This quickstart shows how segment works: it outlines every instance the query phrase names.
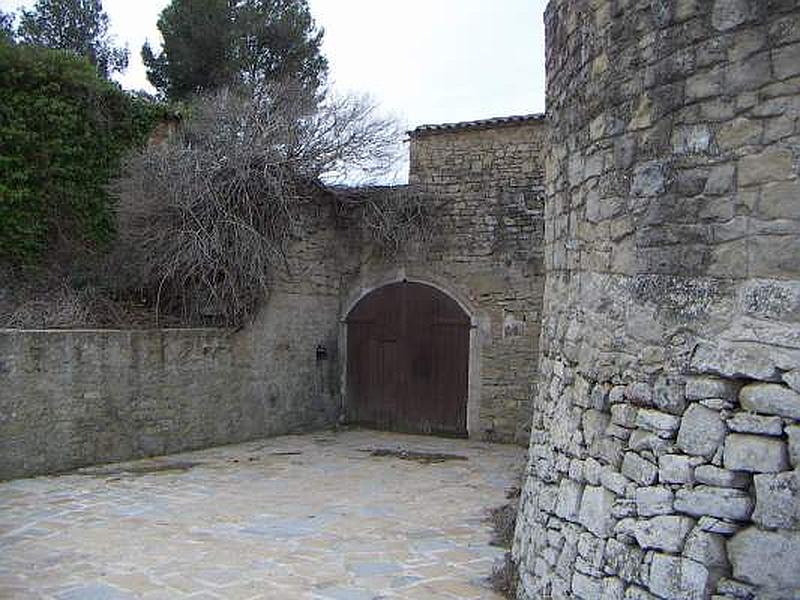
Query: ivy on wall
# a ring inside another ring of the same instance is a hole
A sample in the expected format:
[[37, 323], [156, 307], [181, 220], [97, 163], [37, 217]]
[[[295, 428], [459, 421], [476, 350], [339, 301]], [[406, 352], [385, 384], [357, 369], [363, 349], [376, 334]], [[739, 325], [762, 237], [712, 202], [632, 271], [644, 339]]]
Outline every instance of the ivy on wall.
[[102, 79], [88, 61], [67, 52], [0, 41], [0, 260], [16, 266], [34, 264], [53, 243], [64, 241], [79, 245], [97, 246], [111, 239], [114, 229], [110, 197], [104, 186], [118, 173], [122, 157], [131, 149], [144, 144], [153, 127], [166, 113], [164, 106], [123, 92], [116, 84]]

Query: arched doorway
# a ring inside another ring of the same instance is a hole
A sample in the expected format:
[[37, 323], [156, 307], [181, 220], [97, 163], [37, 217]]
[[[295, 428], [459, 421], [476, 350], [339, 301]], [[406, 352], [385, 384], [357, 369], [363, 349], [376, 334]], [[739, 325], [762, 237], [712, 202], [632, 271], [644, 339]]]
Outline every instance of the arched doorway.
[[456, 301], [435, 288], [416, 282], [401, 282], [387, 285], [372, 292], [360, 300], [347, 316], [347, 397], [349, 422], [382, 429], [415, 433], [431, 433], [459, 436], [467, 436], [467, 407], [469, 360], [470, 318]]

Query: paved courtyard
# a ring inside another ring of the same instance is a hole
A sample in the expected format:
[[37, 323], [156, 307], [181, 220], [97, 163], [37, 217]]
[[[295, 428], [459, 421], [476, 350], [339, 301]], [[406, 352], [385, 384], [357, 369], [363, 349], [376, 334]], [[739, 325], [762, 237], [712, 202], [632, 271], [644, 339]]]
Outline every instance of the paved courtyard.
[[[143, 461], [84, 470], [80, 473], [0, 483], [0, 598], [51, 598], [62, 600], [183, 599], [312, 599], [329, 600], [498, 598], [484, 581], [505, 551], [489, 545], [490, 527], [485, 521], [487, 508], [501, 505], [523, 464], [522, 448], [465, 441], [362, 431], [285, 437]], [[394, 455], [390, 450], [454, 455], [443, 461], [411, 455]]]

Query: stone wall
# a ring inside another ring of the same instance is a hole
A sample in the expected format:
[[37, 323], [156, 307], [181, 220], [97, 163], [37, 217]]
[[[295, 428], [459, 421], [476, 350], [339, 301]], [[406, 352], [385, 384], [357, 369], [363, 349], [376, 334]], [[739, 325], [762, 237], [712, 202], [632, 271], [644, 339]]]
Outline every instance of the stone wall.
[[547, 182], [545, 241], [546, 280], [539, 388], [535, 403], [529, 467], [514, 544], [521, 582], [520, 598], [800, 598], [800, 214], [800, 5], [793, 0], [553, 0], [547, 11], [548, 114], [552, 133]]
[[501, 441], [526, 443], [529, 437], [530, 403], [536, 388], [538, 344], [544, 283], [542, 262], [544, 169], [542, 157], [546, 126], [541, 116], [525, 116], [420, 128], [411, 133], [410, 183], [423, 186], [443, 206], [437, 214], [439, 229], [436, 242], [424, 252], [407, 251], [400, 259], [388, 261], [368, 257], [370, 249], [362, 246], [360, 258], [345, 287], [347, 301], [387, 281], [407, 279], [433, 284], [458, 300], [472, 314], [474, 326], [471, 357], [468, 429], [471, 437]]
[[[0, 331], [0, 479], [63, 471], [87, 465], [183, 451], [332, 426], [342, 411], [339, 389], [339, 362], [335, 351], [339, 327], [339, 247], [328, 204], [314, 204], [307, 211], [307, 237], [290, 249], [290, 270], [280, 274], [255, 321], [240, 331], [186, 329], [131, 331], [97, 330]], [[318, 358], [317, 348], [332, 350]]]
[[470, 374], [470, 436], [501, 441], [528, 440], [530, 401], [536, 382], [536, 361], [543, 282], [540, 244], [543, 228], [543, 171], [541, 157], [544, 128], [540, 118], [498, 125], [463, 124], [453, 131], [421, 131], [412, 136], [412, 180], [430, 187], [443, 203], [441, 236], [430, 251], [409, 251], [389, 262], [365, 242], [357, 223], [342, 222], [330, 197], [309, 203], [301, 210], [303, 235], [287, 252], [287, 269], [276, 274], [270, 295], [254, 321], [238, 333], [219, 330], [111, 331], [0, 331], [0, 479], [63, 471], [87, 465], [200, 448], [332, 425], [348, 413], [341, 383], [347, 357], [341, 352], [346, 313], [360, 295], [392, 280], [415, 279], [436, 285], [468, 307], [475, 323]]
[[305, 397], [284, 397], [271, 391], [276, 382], [270, 381], [269, 364], [262, 372], [257, 356], [234, 334], [218, 330], [111, 331], [48, 331], [0, 331], [0, 479], [63, 471], [87, 465], [232, 443], [304, 428], [330, 421], [331, 408], [306, 404]]

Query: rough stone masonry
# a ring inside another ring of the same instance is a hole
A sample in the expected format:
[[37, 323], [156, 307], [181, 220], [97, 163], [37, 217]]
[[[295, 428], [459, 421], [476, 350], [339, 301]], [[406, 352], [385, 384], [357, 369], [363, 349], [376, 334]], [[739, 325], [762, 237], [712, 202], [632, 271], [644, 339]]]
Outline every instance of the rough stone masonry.
[[348, 416], [347, 394], [340, 383], [347, 364], [344, 320], [357, 299], [383, 285], [405, 279], [433, 284], [468, 308], [472, 321], [467, 427], [471, 438], [524, 443], [529, 439], [530, 404], [537, 381], [537, 356], [544, 278], [542, 260], [544, 173], [542, 158], [547, 127], [541, 115], [516, 117], [421, 128], [411, 133], [411, 180], [431, 191], [442, 206], [436, 217], [443, 223], [433, 248], [409, 248], [395, 257], [382, 256], [370, 242], [361, 223], [343, 218], [328, 199], [308, 203], [300, 228], [305, 233], [287, 252], [288, 269], [277, 277], [255, 321], [242, 330], [58, 331], [0, 331], [0, 480], [56, 472], [87, 465], [181, 451], [327, 427]]
[[522, 598], [693, 599], [800, 598], [800, 121], [800, 3], [793, 0], [552, 0], [546, 14], [548, 90], [551, 148], [547, 169], [545, 244], [546, 279], [539, 392], [534, 404], [529, 466], [514, 543]]

